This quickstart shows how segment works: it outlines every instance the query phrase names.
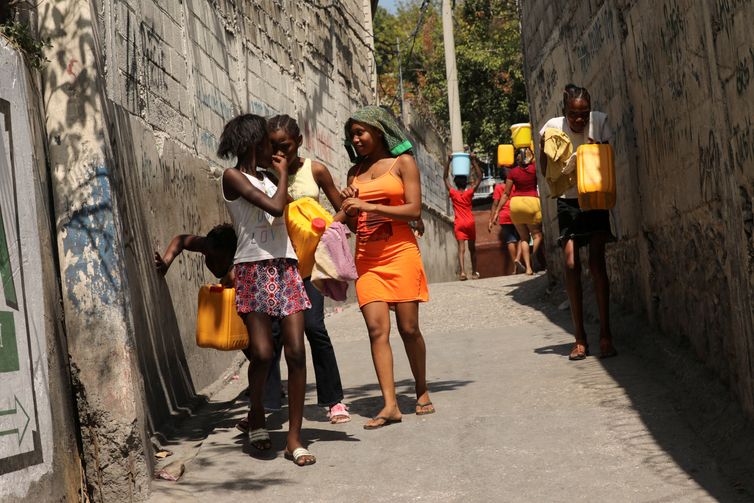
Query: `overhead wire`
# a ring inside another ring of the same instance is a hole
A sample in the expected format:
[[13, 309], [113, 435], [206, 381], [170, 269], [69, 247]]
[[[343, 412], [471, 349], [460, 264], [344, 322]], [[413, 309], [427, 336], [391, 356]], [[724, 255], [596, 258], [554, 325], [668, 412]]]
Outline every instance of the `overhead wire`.
[[[423, 23], [426, 11], [430, 4], [430, 0], [423, 0], [420, 9], [419, 17], [416, 25], [410, 37], [411, 39], [411, 45], [407, 57], [403, 61], [400, 56], [402, 55], [398, 54], [399, 64], [402, 67], [404, 63], [409, 61], [413, 54], [416, 39], [419, 31]], [[392, 109], [400, 91], [397, 89], [389, 106]]]

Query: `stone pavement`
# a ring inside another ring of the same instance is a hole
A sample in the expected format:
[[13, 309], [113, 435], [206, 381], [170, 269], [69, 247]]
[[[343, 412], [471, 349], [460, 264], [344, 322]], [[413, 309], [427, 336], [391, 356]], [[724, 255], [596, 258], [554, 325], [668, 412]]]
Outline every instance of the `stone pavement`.
[[[726, 474], [708, 444], [701, 440], [678, 407], [674, 380], [618, 340], [619, 357], [603, 361], [593, 357], [574, 363], [566, 358], [571, 343], [569, 313], [555, 308], [560, 299], [547, 298], [545, 276], [517, 276], [430, 285], [431, 301], [421, 307], [421, 324], [427, 343], [430, 387], [437, 414], [421, 417], [413, 415], [413, 384], [398, 332], [393, 332], [396, 379], [404, 423], [373, 431], [362, 430], [362, 423], [380, 408], [381, 401], [370, 356], [365, 327], [358, 308], [350, 305], [326, 320], [336, 351], [353, 422], [340, 425], [327, 424], [324, 411], [316, 406], [311, 365], [302, 438], [319, 460], [314, 466], [300, 468], [283, 458], [286, 409], [268, 416], [273, 444], [272, 455], [258, 455], [232, 426], [245, 415], [245, 367], [213, 396], [209, 404], [183, 423], [166, 447], [176, 453], [164, 462], [185, 463], [185, 473], [178, 482], [154, 481], [152, 502], [334, 501], [659, 502], [751, 501], [743, 488]], [[597, 336], [596, 326], [587, 325], [590, 334]]]

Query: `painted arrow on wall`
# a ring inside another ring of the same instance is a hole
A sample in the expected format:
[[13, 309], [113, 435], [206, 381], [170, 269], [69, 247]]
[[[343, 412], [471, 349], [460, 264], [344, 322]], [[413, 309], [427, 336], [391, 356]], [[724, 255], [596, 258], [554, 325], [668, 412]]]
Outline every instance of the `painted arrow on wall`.
[[27, 430], [30, 420], [29, 416], [18, 399], [16, 395], [14, 395], [15, 403], [15, 407], [11, 409], [0, 410], [0, 416], [5, 416], [9, 415], [14, 416], [17, 422], [20, 417], [23, 421], [22, 415], [18, 414], [19, 408], [25, 418], [25, 422], [23, 425], [23, 429], [19, 434], [19, 428], [0, 430], [0, 437], [15, 434], [18, 436], [18, 443], [20, 445]]

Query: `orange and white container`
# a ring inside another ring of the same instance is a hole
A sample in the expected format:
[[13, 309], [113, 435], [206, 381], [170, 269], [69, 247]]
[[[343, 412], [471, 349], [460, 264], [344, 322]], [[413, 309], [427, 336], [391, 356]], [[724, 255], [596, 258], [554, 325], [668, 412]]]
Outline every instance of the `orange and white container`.
[[203, 285], [199, 290], [196, 330], [196, 341], [198, 346], [226, 351], [240, 350], [248, 347], [249, 343], [247, 328], [236, 310], [235, 297], [235, 289], [217, 285]]
[[585, 144], [578, 147], [577, 152], [577, 182], [579, 206], [583, 210], [610, 209], [614, 207], [616, 202], [616, 186], [614, 164], [614, 154], [610, 144]]
[[299, 272], [302, 278], [306, 278], [311, 275], [314, 265], [314, 253], [321, 236], [329, 225], [333, 222], [333, 218], [317, 201], [310, 197], [304, 197], [287, 204], [285, 212], [285, 219], [289, 238], [297, 254]]

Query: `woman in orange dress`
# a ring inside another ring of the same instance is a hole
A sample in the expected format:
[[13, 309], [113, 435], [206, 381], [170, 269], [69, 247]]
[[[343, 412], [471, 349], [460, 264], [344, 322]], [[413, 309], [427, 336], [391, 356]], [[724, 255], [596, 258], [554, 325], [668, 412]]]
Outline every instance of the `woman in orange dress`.
[[412, 146], [390, 114], [380, 107], [370, 106], [357, 111], [346, 123], [346, 146], [352, 147], [355, 164], [348, 173], [348, 187], [341, 192], [344, 199], [341, 208], [356, 231], [356, 265], [359, 276], [355, 284], [358, 301], [368, 329], [373, 360], [385, 404], [377, 415], [364, 425], [364, 429], [375, 429], [401, 421], [401, 412], [398, 407], [393, 374], [393, 356], [389, 340], [390, 330], [389, 310], [395, 309], [397, 324], [416, 384], [416, 415], [423, 415], [435, 412], [426, 385], [426, 351], [418, 320], [418, 303], [428, 301], [428, 289], [419, 249], [409, 223], [421, 217], [421, 191], [419, 171], [410, 150]]

